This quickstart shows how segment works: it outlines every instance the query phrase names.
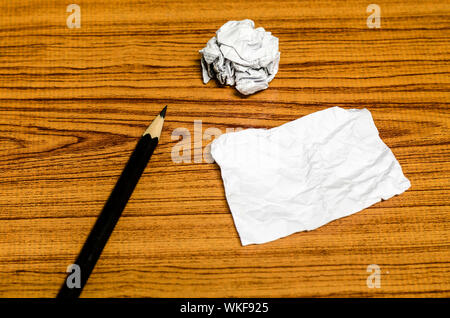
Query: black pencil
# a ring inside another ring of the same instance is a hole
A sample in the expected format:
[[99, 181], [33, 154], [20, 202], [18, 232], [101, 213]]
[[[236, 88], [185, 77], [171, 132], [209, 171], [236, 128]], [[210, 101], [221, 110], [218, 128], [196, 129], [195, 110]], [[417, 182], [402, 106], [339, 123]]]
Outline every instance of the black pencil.
[[[124, 209], [157, 145], [159, 140], [167, 107], [167, 105], [153, 121], [141, 137], [107, 201], [88, 237], [79, 255], [74, 264], [79, 266], [80, 272], [80, 288], [74, 287], [69, 287], [66, 280], [58, 293], [57, 298], [77, 298], [81, 293], [99, 257]], [[72, 274], [70, 272], [67, 278]]]

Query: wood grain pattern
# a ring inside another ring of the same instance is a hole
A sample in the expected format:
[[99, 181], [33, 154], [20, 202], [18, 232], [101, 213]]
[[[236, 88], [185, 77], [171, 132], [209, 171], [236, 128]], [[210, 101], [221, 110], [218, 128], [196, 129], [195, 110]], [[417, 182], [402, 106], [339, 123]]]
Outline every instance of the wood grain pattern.
[[[366, 25], [366, 1], [233, 1], [181, 0], [172, 2], [129, 0], [77, 1], [81, 8], [81, 29], [67, 29], [66, 1], [33, 0], [0, 2], [0, 297], [54, 297], [65, 276], [65, 268], [73, 262], [141, 133], [163, 105], [169, 104], [163, 135], [151, 161], [101, 257], [82, 295], [86, 297], [303, 297], [437, 297], [450, 296], [450, 113], [449, 109], [450, 73], [450, 7], [447, 1], [377, 1], [381, 8], [381, 29], [369, 29]], [[369, 108], [383, 140], [392, 149], [413, 186], [407, 192], [354, 215], [333, 222], [314, 231], [299, 233], [267, 244], [241, 247], [226, 203], [218, 166], [205, 163], [172, 163], [171, 150], [178, 140], [171, 140], [171, 131], [182, 126], [193, 132], [193, 120], [203, 120], [203, 128], [272, 127], [334, 105], [349, 108]], [[215, 32], [227, 20], [250, 18], [280, 38], [281, 63], [279, 72], [268, 90], [243, 99], [231, 88], [202, 84], [198, 52]], [[378, 264], [382, 270], [381, 289], [369, 289], [366, 285], [368, 264]]]

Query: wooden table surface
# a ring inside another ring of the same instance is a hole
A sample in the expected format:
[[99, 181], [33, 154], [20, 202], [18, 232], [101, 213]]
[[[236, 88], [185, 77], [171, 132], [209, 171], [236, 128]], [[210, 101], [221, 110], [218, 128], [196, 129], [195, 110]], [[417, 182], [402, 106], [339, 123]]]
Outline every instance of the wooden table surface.
[[[70, 29], [66, 25], [68, 1], [31, 0], [0, 2], [0, 297], [54, 297], [65, 278], [66, 267], [74, 261], [140, 134], [165, 104], [169, 105], [162, 139], [81, 296], [86, 297], [393, 297], [450, 297], [450, 110], [450, 6], [448, 1], [376, 1], [381, 9], [381, 29], [367, 28], [367, 2], [361, 1], [168, 1], [108, 0], [75, 2], [81, 7], [81, 27]], [[185, 128], [191, 133], [191, 147], [205, 147], [210, 141], [194, 141], [194, 120], [202, 120], [202, 128], [270, 128], [335, 105], [347, 108], [369, 108], [384, 142], [391, 148], [413, 186], [405, 193], [310, 232], [299, 233], [265, 244], [242, 247], [226, 202], [218, 165], [204, 162], [174, 163], [170, 154], [180, 138], [170, 138], [174, 129]], [[280, 70], [268, 89], [246, 98], [238, 95], [233, 88], [202, 83], [198, 52], [225, 21], [251, 18], [279, 38], [281, 55]], [[368, 288], [366, 282], [370, 263], [379, 265], [381, 288]]]

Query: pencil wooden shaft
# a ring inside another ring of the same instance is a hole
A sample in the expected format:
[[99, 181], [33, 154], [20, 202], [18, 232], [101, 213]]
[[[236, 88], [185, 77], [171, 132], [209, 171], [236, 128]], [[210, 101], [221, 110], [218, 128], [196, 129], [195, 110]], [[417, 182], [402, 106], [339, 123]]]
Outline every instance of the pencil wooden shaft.
[[158, 138], [152, 138], [149, 134], [145, 134], [139, 141], [120, 177], [87, 239], [75, 263], [80, 267], [81, 273], [81, 288], [69, 288], [65, 281], [57, 297], [60, 298], [76, 298], [81, 294], [82, 290], [85, 285], [111, 234], [138, 182], [158, 142]]

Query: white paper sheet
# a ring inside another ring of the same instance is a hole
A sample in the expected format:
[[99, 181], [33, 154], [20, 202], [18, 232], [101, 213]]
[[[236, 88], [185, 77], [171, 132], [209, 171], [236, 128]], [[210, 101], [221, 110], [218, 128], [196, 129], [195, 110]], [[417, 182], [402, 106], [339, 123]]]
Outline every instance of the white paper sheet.
[[313, 230], [331, 221], [360, 211], [383, 199], [386, 200], [407, 190], [410, 186], [409, 180], [404, 176], [400, 165], [389, 148], [381, 140], [371, 115], [367, 109], [356, 109], [346, 110], [336, 106], [301, 118], [272, 129], [249, 129], [238, 132], [227, 133], [214, 140], [211, 146], [211, 154], [220, 167], [227, 199], [242, 245], [265, 243], [301, 231]]
[[261, 27], [254, 29], [254, 21], [246, 19], [241, 21], [230, 21], [226, 23], [216, 32], [216, 36], [209, 40], [206, 47], [199, 51], [202, 56], [201, 63], [202, 67], [203, 81], [206, 85], [210, 79], [215, 78], [223, 85], [234, 85], [239, 92], [245, 95], [249, 95], [267, 88], [277, 72], [280, 58], [280, 53], [278, 50], [278, 38], [274, 37], [271, 32], [267, 32]]

